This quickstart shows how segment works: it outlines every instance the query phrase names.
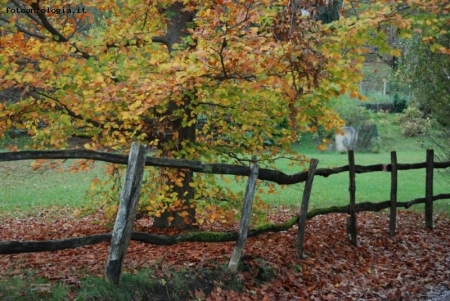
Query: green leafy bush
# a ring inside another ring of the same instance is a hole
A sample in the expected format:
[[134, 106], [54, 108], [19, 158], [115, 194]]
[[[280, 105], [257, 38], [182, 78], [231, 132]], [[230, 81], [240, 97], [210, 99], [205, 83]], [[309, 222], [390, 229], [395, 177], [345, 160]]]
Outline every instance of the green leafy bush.
[[427, 133], [430, 129], [432, 125], [432, 121], [429, 117], [425, 117], [424, 112], [420, 111], [416, 104], [411, 104], [404, 112], [404, 113], [399, 115], [394, 119], [394, 123], [399, 125], [401, 131], [404, 136], [410, 137], [414, 137], [423, 134]]
[[344, 120], [347, 126], [353, 126], [356, 130], [356, 127], [363, 124], [367, 124], [373, 122], [372, 116], [371, 116], [370, 112], [363, 107], [358, 105], [344, 104], [345, 105], [340, 105], [336, 107], [336, 111], [338, 112], [340, 117]]
[[371, 139], [371, 147], [370, 151], [373, 153], [380, 153], [382, 149], [382, 139], [379, 137], [375, 137]]
[[407, 103], [406, 99], [400, 96], [396, 93], [394, 96], [393, 105], [394, 103], [394, 112], [397, 113], [402, 113], [407, 107]]

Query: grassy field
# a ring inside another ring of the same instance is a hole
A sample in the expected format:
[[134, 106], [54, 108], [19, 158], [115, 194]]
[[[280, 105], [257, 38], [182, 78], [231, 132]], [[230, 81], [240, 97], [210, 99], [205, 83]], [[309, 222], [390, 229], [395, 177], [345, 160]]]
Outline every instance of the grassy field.
[[[91, 179], [100, 173], [100, 169], [88, 172], [71, 173], [67, 171], [63, 172], [59, 172], [55, 170], [44, 170], [32, 171], [31, 166], [32, 161], [28, 160], [26, 161], [20, 161], [4, 162], [0, 163], [0, 172], [2, 175], [0, 189], [0, 212], [12, 212], [17, 211], [29, 212], [39, 208], [55, 206], [60, 206], [79, 207], [85, 204], [84, 195], [90, 184]], [[72, 163], [69, 159], [63, 166], [67, 167]]]
[[[310, 203], [311, 209], [336, 205], [343, 205], [348, 204], [349, 198], [348, 185], [349, 187], [349, 178], [348, 173], [341, 173], [336, 175], [332, 175], [327, 178], [319, 176], [315, 178]], [[356, 198], [357, 202], [369, 201], [373, 202], [389, 200], [390, 190], [390, 173], [380, 171], [371, 173], [359, 174], [356, 175]], [[398, 175], [398, 201], [406, 201], [425, 196], [425, 169], [420, 170], [400, 171]], [[319, 168], [325, 168], [343, 166], [348, 164], [348, 158], [346, 154], [324, 153], [309, 151], [306, 155], [319, 160]], [[297, 187], [286, 187], [278, 194], [270, 197], [268, 201], [275, 204], [282, 203], [300, 206], [301, 195], [302, 191], [302, 185], [293, 185]], [[384, 151], [378, 154], [364, 153], [355, 153], [355, 159], [357, 165], [387, 164], [390, 164], [390, 155], [389, 151]], [[398, 163], [413, 163], [425, 161], [425, 149], [416, 149], [397, 151]], [[434, 189], [435, 194], [448, 192], [448, 179], [446, 176], [436, 172], [435, 174]], [[443, 206], [450, 214], [450, 204], [446, 201], [439, 201], [437, 206]], [[287, 166], [281, 169], [286, 171], [290, 169]], [[290, 173], [296, 172], [292, 168]]]
[[[426, 162], [426, 150], [429, 145], [426, 137], [416, 137], [410, 138], [402, 136], [398, 127], [385, 120], [378, 120], [378, 129], [383, 145], [381, 153], [371, 153], [355, 152], [355, 161], [356, 165], [390, 164], [390, 151], [396, 151], [398, 163], [409, 163]], [[315, 177], [310, 203], [310, 209], [339, 205], [346, 205], [349, 201], [349, 173], [341, 173], [336, 175], [332, 175], [327, 178], [321, 177]], [[363, 202], [368, 201], [376, 202], [389, 200], [390, 192], [390, 173], [381, 171], [356, 175], [356, 202]], [[398, 172], [398, 201], [406, 201], [425, 196], [425, 169]], [[341, 154], [331, 151], [321, 152], [316, 149], [312, 139], [305, 137], [300, 145], [294, 146], [296, 150], [308, 156], [319, 160], [318, 168], [328, 168], [348, 165], [348, 159], [347, 154]], [[280, 203], [300, 206], [303, 184], [292, 187], [287, 187], [281, 190], [279, 194], [271, 196], [266, 201], [276, 204]], [[447, 193], [450, 179], [449, 175], [436, 170], [434, 178], [434, 194]], [[445, 212], [450, 215], [450, 203], [447, 199], [435, 202], [436, 212]], [[293, 173], [299, 171], [290, 168], [286, 162], [280, 162], [278, 167], [285, 172]], [[412, 208], [422, 210], [423, 204]], [[392, 115], [387, 117], [392, 120]]]
[[[80, 207], [87, 203], [86, 192], [92, 179], [101, 175], [101, 167], [87, 172], [72, 173], [53, 170], [44, 170], [32, 171], [30, 166], [31, 161], [0, 162], [0, 171], [2, 175], [0, 185], [0, 213], [5, 214], [29, 213], [44, 207], [61, 206]], [[363, 165], [390, 163], [390, 150], [397, 150], [398, 163], [405, 163], [424, 162], [426, 154], [426, 142], [424, 137], [416, 138], [406, 138], [401, 136], [397, 126], [380, 120], [379, 131], [384, 146], [380, 153], [355, 153], [356, 164]], [[349, 199], [348, 186], [348, 173], [341, 173], [327, 178], [315, 177], [310, 204], [310, 209], [347, 204]], [[356, 175], [356, 202], [372, 201], [372, 202], [388, 200], [390, 191], [390, 173], [378, 172]], [[398, 201], [405, 201], [425, 196], [425, 169], [409, 171], [399, 171], [399, 178]], [[320, 152], [316, 149], [312, 138], [307, 136], [302, 138], [302, 143], [292, 146], [296, 151], [319, 160], [319, 168], [326, 168], [347, 165], [347, 155], [337, 153], [332, 151]], [[278, 188], [276, 194], [261, 195], [262, 200], [270, 204], [299, 206], [303, 189], [303, 183], [282, 188]], [[435, 194], [448, 192], [449, 177], [439, 172], [435, 172], [434, 190]], [[300, 167], [294, 168], [289, 166], [288, 160], [278, 160], [277, 169], [290, 174], [301, 171]], [[450, 214], [450, 202], [443, 200], [435, 203], [438, 211], [442, 210]], [[244, 191], [245, 183], [233, 184], [233, 190]], [[62, 165], [66, 168], [73, 164], [70, 159]]]

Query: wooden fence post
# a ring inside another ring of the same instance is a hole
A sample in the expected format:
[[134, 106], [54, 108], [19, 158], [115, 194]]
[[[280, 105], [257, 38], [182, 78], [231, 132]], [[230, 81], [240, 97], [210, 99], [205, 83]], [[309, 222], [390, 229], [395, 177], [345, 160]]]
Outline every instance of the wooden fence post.
[[[250, 173], [246, 188], [243, 205], [242, 212], [239, 229], [238, 238], [232, 255], [229, 262], [229, 268], [231, 272], [235, 273], [242, 255], [243, 250], [246, 240], [248, 232], [249, 223], [251, 218], [251, 213], [252, 205], [256, 187], [256, 183], [258, 176], [259, 170], [259, 166], [253, 160], [250, 167]], [[256, 159], [254, 156], [254, 160]]]
[[351, 241], [354, 246], [357, 246], [357, 239], [356, 218], [355, 206], [356, 200], [355, 194], [356, 190], [355, 176], [356, 170], [355, 172], [355, 167], [354, 150], [348, 150], [349, 172], [349, 187], [350, 197], [349, 216], [347, 220], [347, 230]]
[[109, 281], [115, 284], [119, 284], [122, 272], [123, 261], [128, 247], [135, 219], [145, 165], [146, 153], [147, 151], [145, 146], [134, 142], [131, 147], [129, 155], [125, 181], [121, 194], [119, 207], [112, 235], [108, 258], [106, 266], [106, 276]]
[[397, 185], [398, 181], [397, 163], [397, 159], [396, 152], [392, 150], [391, 155], [391, 180], [390, 203], [390, 225], [389, 229], [391, 238], [392, 237], [394, 237], [396, 232], [396, 224], [397, 202]]
[[433, 229], [433, 179], [434, 157], [434, 151], [428, 148], [426, 158], [426, 189], [425, 196], [426, 200], [425, 205], [425, 218], [426, 228]]
[[308, 205], [312, 188], [313, 182], [317, 167], [319, 161], [316, 159], [312, 159], [309, 168], [302, 199], [302, 203], [298, 223], [298, 227], [297, 250], [298, 258], [303, 259], [303, 248], [305, 229], [307, 217]]

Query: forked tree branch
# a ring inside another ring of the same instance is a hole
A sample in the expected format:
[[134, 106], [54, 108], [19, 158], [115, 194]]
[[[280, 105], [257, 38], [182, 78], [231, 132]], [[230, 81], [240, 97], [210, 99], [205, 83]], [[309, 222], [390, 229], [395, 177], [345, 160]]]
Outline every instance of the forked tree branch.
[[90, 118], [87, 118], [82, 115], [78, 114], [73, 111], [66, 105], [62, 103], [57, 99], [56, 98], [41, 92], [35, 90], [34, 92], [30, 92], [30, 93], [33, 97], [38, 98], [41, 96], [52, 100], [57, 103], [56, 104], [56, 108], [59, 110], [64, 110], [70, 117], [87, 122], [98, 128], [104, 128], [104, 125], [97, 121]]
[[42, 26], [54, 36], [53, 39], [60, 42], [68, 42], [68, 39], [55, 28], [49, 21], [46, 16], [44, 11], [41, 8], [39, 4], [40, 0], [36, 1], [38, 2], [34, 2], [30, 5], [35, 11], [42, 24]]

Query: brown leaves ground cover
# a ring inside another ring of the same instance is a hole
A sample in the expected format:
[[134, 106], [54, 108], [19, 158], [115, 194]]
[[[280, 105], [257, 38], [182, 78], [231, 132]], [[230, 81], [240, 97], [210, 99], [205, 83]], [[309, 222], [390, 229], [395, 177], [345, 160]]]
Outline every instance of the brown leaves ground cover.
[[[377, 214], [367, 213], [358, 214], [358, 247], [353, 247], [346, 236], [346, 215], [336, 214], [315, 217], [307, 222], [305, 245], [306, 258], [300, 261], [296, 255], [296, 226], [285, 232], [263, 234], [248, 239], [242, 266], [237, 276], [244, 289], [240, 291], [224, 290], [217, 279], [211, 278], [211, 285], [206, 295], [209, 300], [419, 300], [432, 287], [440, 285], [450, 287], [450, 219], [443, 215], [435, 215], [435, 230], [425, 230], [422, 215], [408, 211], [400, 211], [398, 215], [397, 236], [390, 239], [388, 232], [389, 221], [387, 212]], [[76, 286], [80, 280], [88, 275], [103, 277], [108, 249], [107, 242], [96, 245], [61, 251], [10, 255], [0, 255], [0, 277], [16, 275], [23, 277], [25, 269], [34, 271], [36, 276]], [[169, 270], [182, 268], [186, 271], [217, 270], [228, 262], [234, 243], [182, 243], [172, 246], [156, 246], [132, 241], [126, 257], [124, 271], [134, 273], [144, 268], [149, 268], [155, 277], [167, 277]], [[99, 224], [97, 215], [75, 218], [69, 213], [50, 211], [23, 218], [4, 218], [0, 224], [0, 240], [34, 240], [55, 239], [110, 232], [108, 228]], [[276, 222], [284, 221], [295, 213], [285, 209], [273, 213], [270, 218]], [[151, 231], [151, 219], [142, 219], [136, 222], [136, 231]], [[193, 294], [197, 297], [206, 296], [198, 290]], [[203, 230], [213, 229], [213, 225], [206, 225]]]

